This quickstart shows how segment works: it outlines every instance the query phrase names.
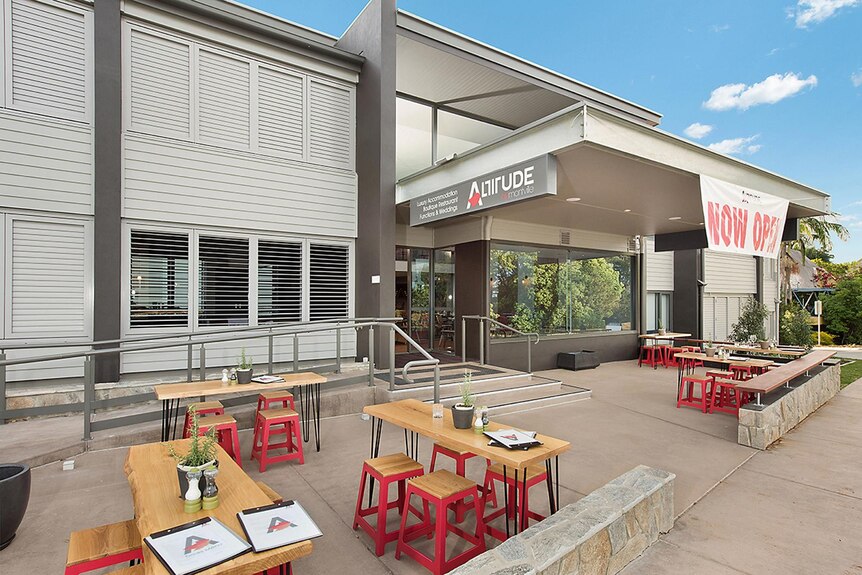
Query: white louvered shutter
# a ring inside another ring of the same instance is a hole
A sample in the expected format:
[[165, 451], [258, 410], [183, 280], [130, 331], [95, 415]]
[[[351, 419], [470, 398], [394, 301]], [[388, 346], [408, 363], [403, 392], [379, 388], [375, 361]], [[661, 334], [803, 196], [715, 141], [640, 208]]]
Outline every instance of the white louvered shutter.
[[185, 139], [191, 139], [190, 112], [191, 108], [190, 91], [190, 47], [187, 43], [149, 34], [133, 28], [130, 35], [131, 82], [130, 91], [130, 110], [131, 130]]
[[10, 107], [77, 120], [86, 120], [88, 107], [88, 82], [89, 68], [87, 54], [89, 39], [89, 16], [86, 12], [56, 3], [46, 3], [34, 0], [11, 0], [11, 98]]
[[258, 320], [260, 324], [267, 323], [298, 322], [302, 320], [302, 243], [260, 240], [258, 244]]
[[316, 81], [310, 80], [309, 160], [342, 167], [352, 167], [352, 151], [351, 92], [347, 89]]
[[237, 238], [206, 236], [201, 235], [198, 242], [199, 280], [198, 323], [199, 327], [247, 325], [249, 318], [249, 240], [245, 238]]
[[250, 64], [245, 61], [201, 49], [198, 54], [199, 120], [199, 132], [201, 140], [209, 143], [236, 146], [248, 148], [250, 143]]
[[349, 246], [318, 244], [312, 243], [309, 247], [310, 293], [309, 297], [310, 321], [349, 317]]
[[188, 327], [189, 258], [189, 237], [187, 233], [173, 233], [145, 230], [131, 230], [130, 285], [130, 324], [131, 328], [152, 327]]
[[260, 66], [258, 76], [258, 129], [259, 147], [264, 151], [270, 151], [295, 157], [301, 159], [303, 154], [304, 81], [302, 77]]
[[11, 330], [7, 335], [34, 337], [87, 336], [88, 295], [86, 254], [87, 232], [85, 224], [22, 219], [12, 219], [11, 296]]

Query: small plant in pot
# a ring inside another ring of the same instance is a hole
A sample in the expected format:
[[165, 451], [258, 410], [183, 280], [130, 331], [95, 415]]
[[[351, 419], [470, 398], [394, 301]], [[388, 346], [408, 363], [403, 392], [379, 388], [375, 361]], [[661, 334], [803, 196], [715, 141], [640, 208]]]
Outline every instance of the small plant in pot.
[[452, 407], [453, 421], [455, 428], [462, 429], [469, 429], [473, 426], [474, 404], [474, 397], [472, 393], [472, 373], [469, 371], [465, 371], [465, 376], [463, 381], [460, 386], [461, 400]]
[[715, 348], [712, 340], [710, 340], [706, 342], [704, 351], [707, 357], [714, 357], [716, 353], [716, 348]]
[[658, 335], [664, 336], [666, 333], [662, 320], [658, 320]]
[[190, 471], [197, 470], [202, 471], [210, 467], [217, 467], [218, 463], [216, 459], [217, 431], [213, 425], [203, 436], [199, 435], [199, 416], [192, 406], [190, 409], [190, 424], [189, 429], [190, 439], [188, 451], [184, 454], [177, 453], [172, 444], [168, 446], [169, 454], [177, 461], [177, 473], [181, 499], [188, 490], [189, 486], [186, 474]]
[[250, 383], [253, 376], [253, 366], [251, 357], [247, 357], [245, 348], [243, 348], [238, 363], [236, 370], [237, 376], [237, 384], [246, 384]]

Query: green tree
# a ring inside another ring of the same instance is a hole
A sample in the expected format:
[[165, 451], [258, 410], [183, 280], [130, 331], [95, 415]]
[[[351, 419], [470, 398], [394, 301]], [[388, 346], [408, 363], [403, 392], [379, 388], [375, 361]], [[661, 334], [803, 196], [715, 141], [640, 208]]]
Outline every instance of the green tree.
[[748, 341], [752, 335], [758, 340], [766, 340], [764, 323], [768, 316], [769, 312], [766, 306], [753, 297], [749, 297], [741, 312], [737, 323], [733, 325], [730, 336], [735, 341]]
[[826, 327], [826, 331], [841, 337], [842, 344], [862, 344], [862, 276], [858, 275], [840, 280], [836, 285], [834, 293], [826, 297], [823, 304]]
[[[831, 252], [833, 248], [832, 234], [845, 242], [850, 236], [849, 230], [837, 221], [838, 213], [832, 211], [828, 216], [801, 218], [799, 222], [799, 239], [782, 243], [780, 258], [782, 277], [782, 291], [785, 302], [790, 302], [792, 295], [792, 291], [790, 283], [791, 276], [807, 258], [806, 254], [809, 247], [818, 248], [818, 253]], [[791, 248], [800, 252], [802, 261], [797, 261], [790, 253]]]
[[573, 327], [583, 329], [600, 329], [606, 327], [606, 320], [614, 314], [619, 309], [625, 289], [620, 279], [620, 274], [607, 259], [597, 258], [572, 262], [580, 264], [572, 269], [570, 294], [572, 299], [572, 307]]
[[809, 316], [808, 312], [794, 302], [792, 303], [782, 303], [780, 307], [779, 340], [780, 344], [811, 347], [811, 328], [808, 322]]

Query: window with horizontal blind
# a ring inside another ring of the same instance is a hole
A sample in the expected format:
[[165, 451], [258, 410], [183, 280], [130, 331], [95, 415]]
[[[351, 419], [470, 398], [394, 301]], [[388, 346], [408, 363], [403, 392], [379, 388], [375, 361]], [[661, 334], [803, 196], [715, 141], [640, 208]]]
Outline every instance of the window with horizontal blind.
[[258, 244], [258, 323], [298, 322], [302, 320], [302, 243], [260, 240]]
[[311, 243], [309, 247], [309, 319], [313, 321], [335, 318], [348, 317], [349, 313], [349, 247], [344, 245], [317, 244]]
[[247, 325], [249, 321], [249, 238], [207, 236], [201, 235], [198, 242], [199, 297], [198, 308], [198, 326], [232, 326]]
[[135, 327], [188, 327], [189, 263], [189, 233], [173, 233], [143, 230], [131, 230], [130, 283], [130, 326]]

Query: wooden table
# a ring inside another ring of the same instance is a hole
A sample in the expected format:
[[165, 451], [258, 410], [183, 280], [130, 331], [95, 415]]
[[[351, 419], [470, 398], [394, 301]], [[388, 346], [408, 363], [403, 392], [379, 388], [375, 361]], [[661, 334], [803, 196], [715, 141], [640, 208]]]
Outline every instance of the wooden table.
[[688, 333], [667, 332], [663, 335], [659, 335], [658, 333], [654, 333], [640, 334], [638, 337], [641, 339], [666, 340], [671, 340], [691, 337], [692, 334]]
[[[551, 513], [555, 513], [559, 506], [559, 455], [571, 448], [570, 442], [540, 434], [535, 437], [544, 444], [525, 450], [514, 450], [503, 447], [493, 447], [488, 445], [489, 440], [485, 435], [477, 434], [471, 429], [455, 429], [450, 409], [444, 409], [444, 417], [436, 419], [432, 417], [432, 405], [412, 398], [388, 403], [366, 406], [363, 411], [372, 417], [371, 457], [378, 457], [382, 422], [386, 421], [405, 429], [405, 446], [409, 456], [416, 458], [418, 448], [418, 436], [422, 435], [434, 441], [459, 450], [467, 451], [503, 465], [504, 478], [508, 467], [515, 468], [514, 478], [517, 484], [519, 471], [523, 476], [522, 493], [526, 491], [528, 466], [545, 463], [548, 493]], [[487, 429], [493, 431], [512, 427], [490, 421]], [[508, 508], [508, 489], [504, 489], [504, 498]], [[518, 527], [518, 521], [515, 515], [514, 520], [516, 534]], [[554, 470], [550, 460], [554, 458]], [[412, 437], [408, 439], [408, 431]], [[507, 536], [509, 531], [507, 520]]]
[[[176, 439], [180, 404], [181, 400], [194, 398], [196, 400], [208, 397], [233, 394], [247, 394], [295, 388], [302, 419], [303, 439], [307, 442], [310, 436], [310, 421], [313, 414], [317, 452], [320, 451], [320, 385], [328, 380], [325, 377], [315, 373], [290, 373], [278, 375], [285, 381], [266, 384], [254, 382], [247, 384], [237, 384], [235, 380], [227, 384], [219, 380], [165, 384], [157, 385], [153, 388], [157, 399], [162, 401], [162, 441]], [[308, 387], [308, 393], [303, 393], [303, 387]]]
[[[680, 352], [675, 354], [676, 359], [694, 359], [702, 361], [709, 364], [727, 367], [734, 366], [746, 366], [758, 368], [765, 368], [775, 364], [774, 361], [749, 358], [730, 358], [724, 359], [717, 356], [709, 357], [704, 353], [698, 352]], [[682, 362], [678, 362], [678, 391], [681, 384], [684, 367]]]
[[[271, 504], [270, 499], [221, 447], [217, 447], [218, 451], [219, 471], [217, 478], [220, 506], [214, 510], [188, 514], [183, 512], [183, 502], [180, 498], [175, 461], [169, 454], [166, 444], [155, 443], [130, 447], [124, 467], [131, 490], [135, 512], [135, 521], [142, 537], [166, 529], [209, 516], [216, 518], [242, 538], [244, 534], [236, 515], [241, 510]], [[292, 561], [310, 554], [313, 548], [311, 541], [306, 541], [260, 553], [250, 552], [201, 572], [204, 575], [239, 575], [254, 574]], [[170, 573], [144, 543], [142, 547], [144, 558], [144, 572], [148, 575], [165, 575]], [[190, 440], [181, 440], [171, 443], [182, 453]]]
[[806, 354], [808, 352], [802, 351], [777, 348], [765, 349], [758, 346], [747, 346], [725, 345], [721, 344], [716, 347], [723, 349], [745, 353], [758, 354], [766, 354], [797, 358]]

